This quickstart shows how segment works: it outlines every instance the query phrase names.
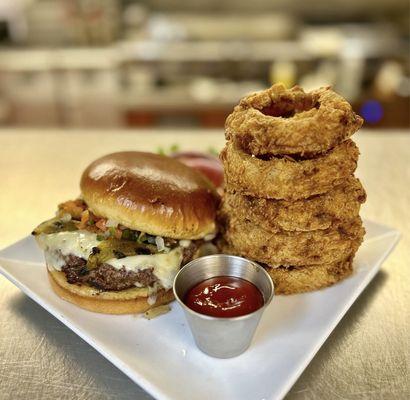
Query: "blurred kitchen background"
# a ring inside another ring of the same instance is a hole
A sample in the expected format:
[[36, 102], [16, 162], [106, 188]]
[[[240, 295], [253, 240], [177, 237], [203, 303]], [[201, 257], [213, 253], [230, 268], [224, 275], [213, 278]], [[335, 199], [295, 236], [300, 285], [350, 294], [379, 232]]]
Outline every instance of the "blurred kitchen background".
[[0, 0], [0, 126], [113, 128], [118, 127], [222, 127], [226, 116], [241, 96], [279, 81], [289, 86], [299, 84], [308, 89], [330, 84], [348, 99], [365, 119], [367, 127], [382, 128], [410, 128], [410, 109], [409, 0], [194, 0], [188, 1], [166, 0]]

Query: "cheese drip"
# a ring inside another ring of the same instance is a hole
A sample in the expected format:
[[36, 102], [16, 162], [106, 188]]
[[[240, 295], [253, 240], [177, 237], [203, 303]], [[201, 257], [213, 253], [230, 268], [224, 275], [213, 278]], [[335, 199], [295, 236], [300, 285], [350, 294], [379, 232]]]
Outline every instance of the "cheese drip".
[[[71, 232], [62, 232], [51, 234], [41, 234], [37, 236], [37, 241], [44, 252], [46, 261], [48, 268], [52, 268], [60, 271], [65, 264], [63, 256], [73, 255], [87, 260], [91, 253], [93, 247], [98, 247], [99, 243], [96, 234], [85, 231], [73, 231]], [[168, 253], [161, 253], [149, 255], [141, 255], [129, 256], [118, 259], [114, 258], [104, 262], [119, 270], [124, 267], [127, 271], [136, 271], [152, 268], [154, 274], [165, 289], [172, 288], [174, 278], [181, 265], [183, 255], [183, 251], [181, 247], [177, 247]]]

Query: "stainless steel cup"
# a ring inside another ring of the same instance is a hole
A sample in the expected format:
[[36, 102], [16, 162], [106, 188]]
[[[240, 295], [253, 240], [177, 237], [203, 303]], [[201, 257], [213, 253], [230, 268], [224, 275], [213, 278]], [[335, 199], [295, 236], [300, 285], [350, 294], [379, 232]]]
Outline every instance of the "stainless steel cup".
[[[273, 283], [268, 273], [258, 264], [244, 258], [234, 256], [218, 254], [199, 258], [192, 261], [183, 267], [175, 277], [173, 288], [175, 297], [183, 309], [198, 348], [205, 353], [213, 357], [226, 358], [237, 356], [245, 351], [249, 346], [262, 314], [271, 301], [274, 293]], [[223, 318], [208, 316], [195, 312], [185, 305], [183, 301], [188, 291], [195, 285], [209, 278], [218, 276], [235, 276], [250, 281], [261, 291], [264, 301], [263, 307], [247, 315], [230, 318]]]

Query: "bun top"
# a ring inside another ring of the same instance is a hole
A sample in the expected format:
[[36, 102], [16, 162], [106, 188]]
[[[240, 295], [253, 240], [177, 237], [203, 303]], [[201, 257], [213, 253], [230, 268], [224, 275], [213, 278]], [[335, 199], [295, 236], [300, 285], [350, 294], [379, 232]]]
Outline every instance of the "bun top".
[[82, 176], [80, 185], [83, 198], [92, 212], [99, 216], [111, 219], [131, 229], [145, 232], [152, 235], [156, 235], [179, 239], [198, 239], [216, 231], [215, 219], [216, 213], [219, 202], [219, 197], [214, 187], [202, 174], [172, 158], [151, 153], [131, 151], [110, 154], [98, 159], [86, 168]]

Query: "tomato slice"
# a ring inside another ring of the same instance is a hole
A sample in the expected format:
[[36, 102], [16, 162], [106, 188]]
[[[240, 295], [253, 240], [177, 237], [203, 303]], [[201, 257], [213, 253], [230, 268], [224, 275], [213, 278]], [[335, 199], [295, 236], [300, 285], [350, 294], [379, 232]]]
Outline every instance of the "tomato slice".
[[203, 153], [197, 152], [179, 152], [171, 155], [171, 157], [177, 159], [181, 162], [190, 167], [195, 169], [200, 172], [208, 178], [217, 188], [222, 186], [223, 182], [223, 169], [221, 161], [217, 157]]

